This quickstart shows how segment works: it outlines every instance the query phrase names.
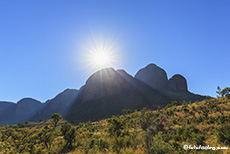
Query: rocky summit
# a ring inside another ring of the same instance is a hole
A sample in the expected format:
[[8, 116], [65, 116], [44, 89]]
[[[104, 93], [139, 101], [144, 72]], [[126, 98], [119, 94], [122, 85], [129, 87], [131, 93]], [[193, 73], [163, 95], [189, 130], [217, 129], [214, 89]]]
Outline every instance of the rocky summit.
[[173, 77], [168, 80], [166, 71], [155, 64], [150, 64], [145, 67], [141, 69], [136, 73], [135, 78], [136, 78], [141, 81], [155, 89], [159, 91], [163, 94], [169, 98], [173, 100], [177, 100], [194, 101], [200, 101], [204, 99], [205, 99], [205, 97], [200, 95], [194, 94], [190, 92], [189, 92], [186, 78], [179, 74], [174, 75]]
[[167, 86], [169, 89], [179, 91], [177, 90], [181, 91], [180, 90], [184, 91], [182, 90], [186, 91], [188, 90], [187, 86], [187, 82], [186, 79], [181, 75], [177, 74], [175, 75], [171, 78], [169, 80], [167, 84]]
[[173, 77], [168, 80], [167, 74], [166, 71], [155, 64], [150, 64], [143, 68], [141, 69], [136, 73], [135, 78], [136, 78], [150, 86], [155, 89], [159, 89], [158, 90], [167, 88], [170, 90], [187, 90], [187, 82], [185, 78], [181, 75], [179, 74], [174, 75]]
[[135, 78], [138, 79], [148, 85], [155, 89], [159, 89], [165, 86], [166, 86], [166, 85], [168, 81], [167, 73], [161, 68], [154, 64], [150, 64], [146, 66], [147, 67], [141, 69], [136, 73]]

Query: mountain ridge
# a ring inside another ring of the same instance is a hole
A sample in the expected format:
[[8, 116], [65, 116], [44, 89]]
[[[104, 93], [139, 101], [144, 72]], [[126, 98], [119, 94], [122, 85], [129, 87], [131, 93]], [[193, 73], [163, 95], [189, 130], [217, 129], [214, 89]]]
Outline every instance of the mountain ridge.
[[16, 103], [8, 102], [0, 102], [0, 124], [14, 124], [18, 122], [29, 121], [36, 121], [49, 119], [52, 113], [60, 113], [65, 118], [70, 121], [85, 121], [90, 120], [94, 121], [114, 115], [121, 114], [122, 109], [142, 109], [143, 107], [147, 107], [151, 109], [155, 109], [159, 106], [163, 107], [170, 102], [175, 100], [198, 101], [205, 99], [206, 97], [189, 92], [186, 78], [179, 74], [177, 74], [168, 79], [167, 74], [164, 69], [161, 68], [155, 64], [148, 64], [147, 66], [137, 71], [135, 76], [130, 75], [126, 71], [121, 69], [105, 68], [94, 73], [88, 78], [83, 86], [79, 90], [73, 89], [66, 89], [51, 99], [49, 99], [43, 103], [32, 98], [23, 98]]

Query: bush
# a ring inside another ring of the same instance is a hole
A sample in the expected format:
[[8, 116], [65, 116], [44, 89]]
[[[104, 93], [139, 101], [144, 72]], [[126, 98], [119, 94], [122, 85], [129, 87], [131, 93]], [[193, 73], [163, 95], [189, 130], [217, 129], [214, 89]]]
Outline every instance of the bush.
[[99, 150], [104, 152], [107, 151], [107, 150], [109, 147], [108, 141], [107, 143], [105, 140], [101, 139], [100, 140], [96, 142], [96, 144], [99, 148]]
[[57, 125], [62, 118], [62, 116], [58, 113], [54, 113], [49, 117], [51, 117], [53, 125], [54, 125], [54, 127], [55, 129]]
[[76, 134], [76, 130], [75, 127], [74, 129], [72, 125], [68, 123], [64, 123], [61, 127], [61, 129], [62, 135], [63, 135], [66, 142], [65, 146], [64, 146], [63, 150], [66, 152], [73, 149], [73, 144], [75, 141]]
[[180, 101], [172, 101], [172, 102], [167, 104], [165, 107], [165, 109], [173, 107], [173, 106], [177, 106], [181, 104]]
[[112, 141], [112, 146], [113, 150], [117, 153], [120, 153], [121, 148], [124, 146], [124, 141], [123, 137], [119, 137], [121, 136], [117, 137], [116, 136], [115, 140]]
[[175, 152], [170, 144], [164, 141], [163, 138], [162, 132], [158, 132], [158, 134], [156, 134], [153, 138], [152, 143], [152, 147], [151, 145], [150, 149], [147, 149], [147, 153], [152, 154], [161, 154], [170, 153], [168, 154], [172, 153], [171, 154], [175, 153]]
[[230, 145], [230, 124], [222, 126], [217, 126], [216, 131], [215, 129], [215, 134], [217, 138], [217, 140], [219, 143], [223, 143], [229, 145]]
[[193, 139], [195, 143], [197, 146], [202, 145], [204, 146], [205, 145], [204, 140], [205, 142], [205, 138], [204, 135], [197, 134], [193, 136]]

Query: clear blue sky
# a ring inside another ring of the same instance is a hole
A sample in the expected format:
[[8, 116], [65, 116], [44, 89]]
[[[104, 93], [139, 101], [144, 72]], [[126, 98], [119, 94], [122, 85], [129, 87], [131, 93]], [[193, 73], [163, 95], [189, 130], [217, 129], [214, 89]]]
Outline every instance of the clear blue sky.
[[207, 95], [215, 96], [215, 92], [218, 85], [222, 87], [230, 86], [229, 78], [230, 74], [229, 66], [230, 48], [230, 0], [218, 0], [178, 0], [164, 1], [160, 0], [140, 1], [129, 0], [113, 1], [104, 0], [82, 1], [70, 0], [66, 1], [62, 0], [25, 0], [21, 1], [17, 0], [0, 0], [0, 71], [1, 75], [0, 82], [0, 100], [11, 101], [15, 102], [24, 97], [32, 97], [43, 102], [67, 88], [74, 88], [78, 89], [82, 86], [93, 71], [89, 71], [78, 55], [82, 52], [80, 46], [89, 40], [94, 36], [111, 37], [119, 45], [121, 57], [120, 62], [114, 67], [124, 69], [133, 76], [141, 68], [150, 63], [154, 63], [163, 68], [167, 73], [169, 78], [173, 75], [177, 73], [181, 74], [187, 78], [189, 90], [196, 93]]

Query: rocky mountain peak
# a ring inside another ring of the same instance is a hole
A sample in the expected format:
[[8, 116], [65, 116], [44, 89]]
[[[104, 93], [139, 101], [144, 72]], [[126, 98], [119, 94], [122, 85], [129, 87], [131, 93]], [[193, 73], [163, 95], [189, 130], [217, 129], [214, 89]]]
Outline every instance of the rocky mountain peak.
[[188, 90], [187, 86], [187, 82], [185, 78], [181, 75], [179, 74], [174, 75], [171, 79], [170, 77], [168, 84], [167, 85], [167, 87], [172, 90], [178, 90], [176, 91], [180, 90], [184, 90], [186, 91]]
[[96, 72], [92, 75], [89, 78], [86, 82], [83, 89], [82, 90], [86, 92], [83, 92], [88, 94], [87, 97], [84, 97], [84, 101], [83, 102], [93, 99], [97, 99], [102, 97], [105, 96], [109, 96], [113, 94], [114, 92], [114, 88], [122, 85], [122, 84], [126, 82], [124, 80], [119, 73], [112, 68], [106, 68]]
[[150, 64], [143, 68], [141, 69], [136, 73], [135, 78], [136, 78], [153, 88], [158, 90], [165, 91], [163, 90], [176, 91], [188, 91], [187, 83], [186, 78], [179, 74], [176, 74], [171, 78], [168, 80], [166, 72], [161, 68], [158, 66], [154, 64]]
[[32, 98], [23, 98], [17, 102], [17, 105], [28, 104], [32, 104], [30, 103], [34, 104], [38, 104], [36, 103], [40, 104], [41, 102], [36, 100]]
[[37, 108], [40, 108], [42, 104], [41, 103], [41, 102], [31, 98], [25, 98], [21, 99], [21, 100], [17, 102], [16, 111], [17, 114], [24, 114], [31, 113], [37, 110], [39, 109]]
[[167, 83], [168, 82], [167, 73], [161, 68], [155, 64], [150, 64], [146, 66], [147, 67], [141, 69], [136, 73], [135, 78], [136, 78], [148, 85], [155, 89], [158, 89], [164, 87]]
[[112, 68], [105, 68], [103, 69], [98, 71], [91, 75], [87, 81], [86, 80], [86, 84], [100, 84], [113, 81], [113, 80], [116, 76], [116, 71]]

